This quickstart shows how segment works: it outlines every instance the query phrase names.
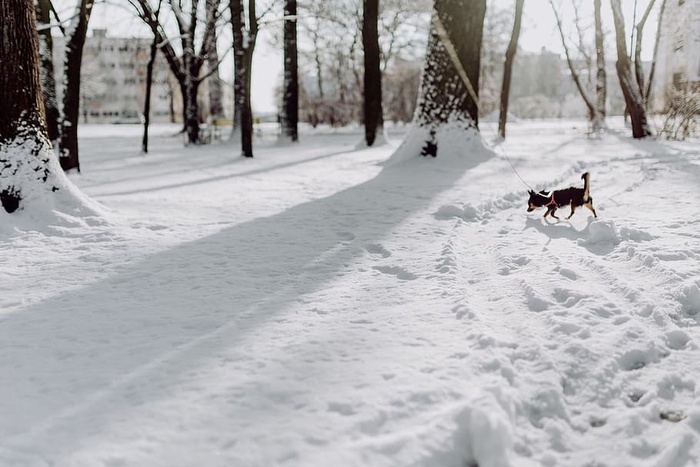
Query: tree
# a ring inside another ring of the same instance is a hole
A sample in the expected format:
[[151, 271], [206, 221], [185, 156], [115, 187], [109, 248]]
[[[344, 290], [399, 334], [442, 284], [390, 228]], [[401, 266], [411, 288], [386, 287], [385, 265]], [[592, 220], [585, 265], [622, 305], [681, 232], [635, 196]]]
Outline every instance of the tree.
[[[146, 75], [146, 88], [144, 104], [144, 131], [142, 141], [142, 150], [144, 153], [148, 153], [148, 134], [150, 122], [150, 115], [151, 95], [153, 80], [153, 71], [157, 55], [158, 45], [158, 37], [155, 33], [151, 43], [149, 60], [147, 64]], [[162, 4], [162, 0], [159, 0], [155, 13], [155, 19], [158, 21]]]
[[44, 106], [41, 89], [37, 31], [33, 0], [0, 0], [0, 38], [0, 64], [0, 158], [0, 203], [6, 212], [11, 213], [17, 210], [24, 199], [36, 190], [47, 189], [55, 190], [53, 174], [60, 171], [53, 159], [45, 123]]
[[634, 65], [635, 75], [645, 106], [648, 98], [648, 96], [645, 91], [644, 74], [641, 56], [643, 31], [645, 24], [655, 3], [655, 0], [650, 0], [650, 1], [641, 19], [635, 27], [636, 37], [634, 53]]
[[636, 80], [633, 76], [632, 69], [632, 64], [627, 52], [625, 36], [625, 31], [624, 18], [621, 11], [620, 0], [611, 0], [614, 22], [616, 33], [616, 43], [617, 55], [616, 68], [619, 80], [632, 126], [633, 138], [638, 139], [651, 135], [648, 125], [647, 120], [642, 93]]
[[645, 99], [645, 104], [649, 102], [651, 94], [653, 79], [654, 78], [659, 46], [662, 30], [662, 23], [666, 4], [666, 0], [663, 0], [661, 4], [658, 21], [656, 35], [655, 39], [653, 56], [652, 61], [650, 68], [649, 77], [647, 81], [646, 89], [644, 93]]
[[380, 53], [378, 32], [379, 0], [363, 0], [362, 36], [364, 49], [364, 111], [365, 139], [368, 146], [372, 146], [378, 133], [383, 133], [382, 86], [382, 76], [380, 66]]
[[[215, 28], [213, 32], [213, 39], [209, 42], [206, 59], [208, 74], [210, 74], [208, 91], [209, 97], [209, 113], [212, 118], [220, 118], [224, 116], [222, 88], [222, 83], [219, 71], [220, 60], [217, 47], [217, 34]], [[216, 24], [219, 14], [218, 10], [219, 8], [220, 0], [206, 0], [206, 12], [207, 24]]]
[[[211, 72], [202, 75], [201, 71], [211, 47], [211, 42], [215, 40], [215, 34], [217, 15], [208, 15], [197, 48], [198, 30], [198, 16], [200, 0], [192, 0], [189, 6], [189, 14], [184, 13], [181, 0], [170, 0], [170, 6], [176, 21], [179, 34], [178, 36], [182, 53], [179, 57], [160, 20], [156, 17], [155, 12], [148, 0], [127, 0], [135, 9], [138, 15], [147, 25], [155, 36], [170, 69], [178, 82], [183, 99], [184, 130], [187, 136], [187, 144], [200, 144], [199, 107], [197, 92], [200, 84], [209, 77]], [[218, 8], [219, 0], [214, 0], [205, 8]]]
[[462, 137], [470, 138], [470, 130], [478, 132], [478, 96], [483, 25], [486, 8], [486, 0], [435, 0], [426, 57], [413, 124], [403, 143], [400, 157], [411, 157], [418, 154], [417, 148], [423, 148], [420, 154], [436, 157], [439, 153], [439, 141], [446, 141], [452, 151], [460, 145]]
[[[248, 13], [246, 22], [246, 13], [242, 0], [230, 0], [231, 20], [233, 35], [234, 61], [234, 141], [239, 136], [235, 133], [239, 130], [243, 157], [253, 157], [252, 139], [253, 135], [253, 119], [251, 101], [252, 60], [258, 31], [258, 19], [256, 15], [256, 9], [255, 0], [248, 0]], [[240, 128], [236, 128], [236, 120], [239, 120]]]
[[297, 0], [285, 0], [284, 13], [284, 36], [283, 40], [284, 44], [284, 71], [283, 94], [283, 102], [281, 118], [282, 135], [292, 141], [298, 141], [299, 101], [298, 62], [297, 23]]
[[[573, 80], [588, 110], [589, 120], [591, 121], [594, 132], [604, 127], [604, 117], [599, 113], [598, 108], [591, 98], [584, 84], [581, 80], [579, 73], [575, 66], [564, 32], [561, 16], [553, 0], [549, 0], [550, 4], [555, 16], [557, 26], [564, 49], [567, 62]], [[582, 43], [582, 32], [579, 27], [578, 16], [578, 12], [576, 24], [579, 29], [579, 43]], [[602, 54], [602, 48], [597, 51], [598, 54]]]
[[604, 41], [602, 26], [601, 7], [601, 0], [594, 0], [595, 43], [597, 60], [596, 61], [596, 110], [601, 119], [605, 119], [606, 113], [607, 75], [605, 66]]
[[36, 11], [38, 23], [41, 78], [48, 135], [51, 141], [57, 141], [59, 137], [59, 126], [60, 112], [56, 94], [56, 85], [53, 61], [53, 40], [51, 32], [51, 13], [54, 11], [50, 0], [38, 0], [36, 4]]
[[500, 100], [500, 107], [498, 132], [501, 138], [505, 138], [506, 123], [507, 117], [513, 61], [516, 53], [521, 26], [521, 22], [524, 0], [516, 0], [516, 6], [513, 29], [510, 41], [505, 55], [504, 70]]
[[68, 29], [69, 33], [66, 39], [66, 53], [64, 69], [64, 75], [63, 114], [60, 128], [59, 161], [64, 171], [75, 170], [79, 172], [80, 168], [78, 145], [78, 128], [80, 112], [80, 92], [82, 57], [88, 24], [93, 6], [95, 0], [80, 0], [72, 24]]

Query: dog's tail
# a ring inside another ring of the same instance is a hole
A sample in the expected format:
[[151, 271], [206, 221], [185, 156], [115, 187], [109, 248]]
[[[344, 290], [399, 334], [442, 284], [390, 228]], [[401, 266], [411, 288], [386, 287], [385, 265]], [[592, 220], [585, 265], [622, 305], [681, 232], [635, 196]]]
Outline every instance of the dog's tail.
[[590, 185], [590, 176], [589, 172], [585, 172], [581, 177], [584, 181], [584, 202], [588, 201], [590, 197], [589, 195]]

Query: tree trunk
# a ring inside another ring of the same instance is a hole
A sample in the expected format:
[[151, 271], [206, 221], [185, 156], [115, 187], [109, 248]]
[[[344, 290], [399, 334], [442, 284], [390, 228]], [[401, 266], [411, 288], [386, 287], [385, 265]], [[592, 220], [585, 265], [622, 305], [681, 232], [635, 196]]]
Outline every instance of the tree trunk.
[[666, 0], [663, 0], [660, 8], [657, 29], [655, 40], [653, 56], [652, 61], [650, 68], [649, 77], [647, 81], [646, 89], [644, 93], [645, 101], [647, 105], [651, 97], [651, 93], [653, 80], [655, 72], [656, 65], [658, 53], [658, 48], [661, 36], [662, 28], [662, 23], [666, 4]]
[[[216, 30], [213, 31], [214, 37], [209, 44], [206, 58], [209, 77], [208, 87], [209, 101], [209, 115], [214, 119], [223, 117], [224, 115], [221, 81], [219, 71], [219, 58], [217, 46], [217, 37]], [[215, 23], [220, 1], [218, 0], [206, 0], [206, 5], [207, 23]]]
[[147, 64], [146, 75], [146, 86], [144, 110], [144, 132], [142, 142], [142, 151], [147, 154], [148, 152], [148, 134], [150, 122], [150, 113], [151, 95], [153, 76], [153, 72], [154, 64], [156, 59], [158, 42], [157, 41], [157, 37], [154, 37], [151, 44], [149, 60]]
[[78, 137], [78, 128], [80, 112], [80, 86], [83, 49], [87, 32], [87, 28], [94, 0], [81, 0], [77, 15], [75, 27], [72, 34], [67, 38], [64, 77], [63, 119], [61, 129], [59, 161], [64, 171], [76, 170], [80, 172]]
[[467, 152], [474, 135], [478, 133], [478, 94], [484, 19], [486, 10], [486, 0], [435, 0], [424, 67], [411, 129], [392, 159], [399, 160], [419, 155], [437, 157], [440, 145], [445, 145], [445, 156], [472, 157]]
[[39, 33], [39, 48], [41, 79], [48, 136], [51, 141], [57, 141], [59, 137], [59, 125], [60, 113], [56, 95], [55, 79], [53, 61], [53, 43], [50, 24], [51, 24], [51, 4], [50, 0], [38, 0], [36, 5], [38, 20], [41, 26]]
[[248, 0], [248, 28], [245, 27], [246, 21], [242, 0], [230, 0], [230, 6], [233, 35], [234, 61], [234, 98], [236, 115], [234, 117], [234, 140], [237, 136], [236, 120], [239, 120], [242, 151], [243, 157], [253, 157], [252, 141], [253, 137], [253, 119], [251, 103], [251, 90], [252, 60], [258, 28], [257, 23], [255, 4], [255, 0]]
[[505, 140], [507, 115], [508, 110], [510, 86], [511, 82], [513, 61], [516, 53], [520, 32], [524, 0], [517, 0], [515, 13], [514, 24], [510, 41], [506, 52], [504, 66], [504, 71], [500, 99], [498, 135]]
[[616, 33], [616, 40], [617, 56], [616, 67], [618, 76], [627, 108], [629, 113], [632, 126], [633, 139], [642, 138], [651, 135], [648, 125], [642, 95], [636, 80], [634, 79], [632, 71], [632, 65], [627, 52], [625, 37], [624, 20], [621, 9], [620, 0], [611, 0], [613, 14]]
[[284, 137], [288, 138], [292, 141], [298, 141], [299, 101], [298, 68], [297, 21], [297, 0], [285, 0], [284, 41], [284, 78], [283, 101], [283, 111], [281, 117], [281, 132]]
[[644, 104], [646, 105], [647, 96], [644, 91], [645, 90], [644, 81], [644, 73], [642, 63], [641, 55], [643, 31], [646, 22], [654, 5], [655, 0], [650, 0], [646, 10], [642, 18], [636, 26], [636, 38], [634, 56], [634, 63], [635, 77], [641, 93]]
[[363, 0], [362, 36], [364, 51], [364, 114], [365, 138], [368, 146], [372, 146], [378, 133], [383, 133], [382, 80], [378, 31], [379, 7], [379, 0]]
[[588, 110], [589, 118], [593, 125], [594, 130], [598, 130], [598, 122], [600, 122], [600, 118], [598, 115], [597, 109], [587, 92], [573, 63], [563, 30], [562, 21], [558, 11], [554, 3], [554, 0], [550, 0], [550, 4], [556, 19], [557, 26], [564, 49], [567, 62], [572, 78]]
[[41, 87], [38, 49], [39, 45], [33, 0], [0, 0], [0, 62], [2, 66], [0, 70], [0, 203], [6, 212], [11, 213], [18, 209], [23, 199], [39, 184], [50, 185], [46, 183], [51, 175], [50, 163], [51, 159], [50, 145], [46, 128]]
[[596, 110], [600, 119], [604, 120], [606, 116], [607, 78], [604, 49], [604, 39], [602, 27], [601, 6], [601, 0], [594, 0], [595, 34], [596, 56], [597, 69], [596, 78]]

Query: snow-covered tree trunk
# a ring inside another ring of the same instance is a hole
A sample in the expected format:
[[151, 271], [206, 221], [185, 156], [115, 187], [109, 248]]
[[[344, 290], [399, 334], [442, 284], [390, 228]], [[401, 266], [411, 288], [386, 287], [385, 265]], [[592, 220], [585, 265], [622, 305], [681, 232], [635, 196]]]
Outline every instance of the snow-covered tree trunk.
[[51, 0], [38, 0], [36, 6], [39, 35], [39, 47], [40, 63], [41, 81], [43, 93], [47, 130], [49, 138], [52, 142], [57, 142], [59, 135], [59, 125], [60, 113], [56, 93], [56, 85], [53, 62], [53, 42], [51, 32]]
[[284, 15], [284, 71], [283, 94], [283, 109], [281, 117], [281, 132], [284, 137], [294, 141], [298, 141], [299, 101], [298, 67], [297, 20], [297, 0], [285, 0]]
[[[217, 39], [216, 28], [213, 32], [214, 38], [210, 41], [206, 56], [208, 80], [209, 114], [212, 118], [219, 118], [224, 116], [221, 78], [219, 71], [219, 56], [217, 46]], [[206, 7], [207, 23], [216, 24], [220, 0], [206, 0]]]
[[59, 161], [64, 171], [80, 170], [78, 136], [78, 128], [80, 113], [80, 87], [83, 50], [90, 16], [94, 0], [80, 0], [73, 22], [66, 32], [66, 53], [64, 67], [64, 77], [63, 116], [61, 124], [61, 134], [59, 146]]
[[411, 129], [392, 159], [399, 160], [420, 155], [436, 157], [444, 149], [446, 154], [460, 154], [469, 146], [466, 142], [473, 139], [478, 133], [478, 96], [483, 25], [486, 9], [486, 0], [435, 0], [427, 51], [416, 108]]
[[633, 138], [642, 138], [651, 135], [648, 125], [644, 102], [641, 91], [632, 71], [632, 64], [627, 52], [625, 33], [624, 18], [621, 11], [620, 0], [611, 0], [613, 14], [616, 33], [616, 40], [617, 56], [616, 67], [619, 80], [632, 126]]
[[365, 139], [368, 146], [372, 146], [378, 134], [383, 134], [382, 82], [381, 63], [378, 30], [379, 8], [379, 0], [363, 0], [362, 36], [364, 49], [364, 79], [363, 83], [364, 93], [364, 113]]
[[504, 65], [504, 71], [500, 99], [499, 118], [498, 133], [501, 138], [505, 138], [506, 130], [506, 126], [509, 98], [513, 62], [517, 49], [520, 32], [524, 0], [516, 0], [516, 6], [514, 18], [514, 23], [510, 41], [506, 53]]
[[643, 101], [646, 104], [648, 96], [645, 93], [645, 79], [641, 56], [643, 32], [646, 22], [655, 3], [655, 0], [650, 0], [646, 10], [642, 18], [635, 27], [636, 34], [634, 56], [634, 65], [635, 75]]
[[596, 75], [596, 110], [601, 122], [598, 126], [604, 126], [604, 120], [606, 116], [607, 80], [607, 75], [605, 65], [604, 38], [602, 27], [601, 4], [601, 0], [594, 0], [594, 13], [595, 35], [596, 57], [596, 66], [597, 70]]
[[0, 0], [0, 64], [0, 159], [0, 203], [6, 212], [11, 213], [20, 208], [24, 200], [40, 191], [55, 191], [55, 173], [60, 171], [51, 151], [45, 121], [41, 87], [38, 49], [39, 47], [33, 0]]
[[[234, 131], [232, 140], [236, 141], [240, 137], [243, 157], [253, 157], [252, 141], [253, 137], [253, 119], [251, 101], [252, 60], [258, 29], [255, 4], [255, 0], [248, 0], [248, 25], [246, 29], [246, 16], [242, 0], [231, 0], [230, 4], [234, 55], [234, 103]], [[236, 120], [240, 122], [240, 131], [236, 127]]]

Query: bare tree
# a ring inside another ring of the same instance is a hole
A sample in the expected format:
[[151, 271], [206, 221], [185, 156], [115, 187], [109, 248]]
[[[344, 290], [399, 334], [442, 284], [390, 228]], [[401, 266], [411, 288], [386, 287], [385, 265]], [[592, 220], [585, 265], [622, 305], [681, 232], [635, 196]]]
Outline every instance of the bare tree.
[[[210, 76], [208, 80], [209, 108], [209, 115], [213, 118], [220, 118], [224, 116], [222, 83], [219, 71], [220, 59], [217, 46], [217, 30], [214, 25], [213, 36], [208, 45], [208, 49], [206, 53], [207, 72]], [[219, 15], [219, 10], [220, 0], [206, 0], [205, 4], [206, 12], [206, 24], [216, 25]]]
[[383, 133], [382, 96], [382, 78], [380, 66], [380, 55], [378, 31], [379, 0], [364, 0], [363, 7], [362, 35], [364, 50], [364, 111], [365, 139], [368, 146], [373, 146], [378, 133]]
[[78, 136], [78, 128], [80, 113], [81, 70], [84, 44], [94, 0], [80, 0], [72, 24], [68, 29], [69, 33], [66, 38], [66, 55], [63, 75], [64, 79], [63, 112], [60, 129], [61, 134], [59, 142], [59, 161], [64, 171], [76, 170], [80, 171]]
[[516, 0], [516, 5], [512, 35], [505, 55], [504, 70], [500, 100], [500, 107], [498, 133], [501, 138], [505, 138], [508, 107], [513, 62], [517, 49], [521, 26], [521, 22], [524, 0]]
[[666, 0], [663, 0], [660, 8], [655, 41], [654, 45], [654, 49], [652, 61], [650, 68], [649, 76], [644, 94], [645, 100], [645, 104], [649, 105], [648, 104], [651, 96], [652, 85], [655, 72], [656, 65], [658, 53], [658, 49], [662, 32], [662, 23], [664, 15], [666, 4]]
[[412, 157], [418, 154], [435, 157], [440, 153], [439, 144], [444, 141], [452, 149], [470, 139], [471, 131], [478, 131], [479, 102], [478, 95], [484, 18], [486, 11], [486, 0], [435, 0], [426, 58], [412, 127], [398, 151], [401, 155], [396, 158]]
[[595, 43], [596, 51], [596, 109], [601, 119], [605, 119], [606, 114], [607, 76], [605, 64], [604, 39], [602, 25], [601, 4], [601, 0], [594, 0]]
[[651, 135], [648, 125], [644, 101], [641, 91], [637, 82], [633, 77], [632, 64], [627, 52], [625, 36], [625, 31], [624, 18], [621, 11], [620, 0], [611, 0], [614, 21], [616, 33], [616, 42], [617, 56], [616, 67], [619, 81], [621, 86], [627, 109], [629, 113], [632, 126], [633, 138], [642, 138]]
[[183, 99], [184, 130], [187, 136], [187, 144], [200, 144], [200, 130], [199, 103], [197, 97], [198, 86], [211, 75], [202, 73], [202, 68], [207, 58], [211, 46], [211, 42], [215, 40], [216, 21], [217, 15], [208, 15], [197, 48], [199, 0], [191, 0], [188, 13], [183, 12], [180, 0], [170, 0], [170, 7], [175, 18], [179, 33], [178, 37], [182, 54], [179, 58], [172, 41], [166, 33], [149, 0], [127, 0], [135, 9], [138, 15], [147, 25], [158, 40], [159, 48], [163, 54], [170, 69], [178, 82]]
[[18, 209], [24, 199], [37, 190], [56, 190], [52, 183], [53, 171], [61, 169], [52, 167], [52, 156], [45, 121], [43, 99], [41, 89], [37, 31], [33, 0], [0, 0], [0, 38], [0, 63], [4, 65], [0, 69], [0, 203], [6, 212], [11, 213]]
[[603, 117], [599, 112], [597, 107], [592, 100], [586, 87], [582, 82], [580, 75], [574, 63], [564, 32], [561, 15], [556, 6], [553, 0], [549, 0], [552, 9], [554, 13], [557, 24], [557, 28], [563, 45], [568, 66], [573, 80], [588, 110], [589, 120], [591, 121], [594, 131], [604, 127]]
[[251, 100], [252, 59], [258, 32], [258, 19], [256, 15], [256, 7], [255, 0], [249, 0], [247, 15], [242, 0], [231, 0], [230, 4], [234, 54], [234, 104], [236, 119], [240, 121], [240, 130], [234, 124], [234, 140], [238, 138], [235, 132], [240, 131], [242, 153], [243, 157], [253, 157], [252, 139], [253, 135], [253, 120]]
[[56, 90], [56, 85], [53, 61], [53, 40], [51, 32], [51, 13], [55, 12], [52, 4], [50, 0], [37, 0], [36, 7], [36, 11], [38, 23], [39, 41], [40, 66], [42, 87], [43, 92], [47, 129], [50, 141], [57, 141], [59, 137], [59, 127], [60, 111], [57, 99]]
[[284, 20], [284, 71], [283, 94], [283, 107], [281, 117], [281, 131], [283, 136], [293, 141], [298, 141], [299, 103], [298, 58], [297, 27], [297, 0], [285, 0], [283, 22]]
[[[144, 106], [144, 131], [142, 141], [142, 150], [144, 153], [148, 153], [148, 136], [150, 121], [150, 114], [151, 96], [153, 77], [153, 72], [157, 54], [159, 37], [154, 34], [150, 48], [150, 53], [146, 71], [146, 88]], [[157, 22], [159, 19], [162, 4], [162, 0], [159, 0], [157, 7], [154, 13]]]
[[650, 0], [650, 1], [641, 19], [635, 27], [636, 35], [636, 39], [634, 53], [634, 67], [636, 80], [642, 95], [643, 100], [646, 107], [646, 102], [648, 97], [645, 92], [645, 80], [641, 56], [643, 31], [647, 20], [655, 3], [655, 0]]

